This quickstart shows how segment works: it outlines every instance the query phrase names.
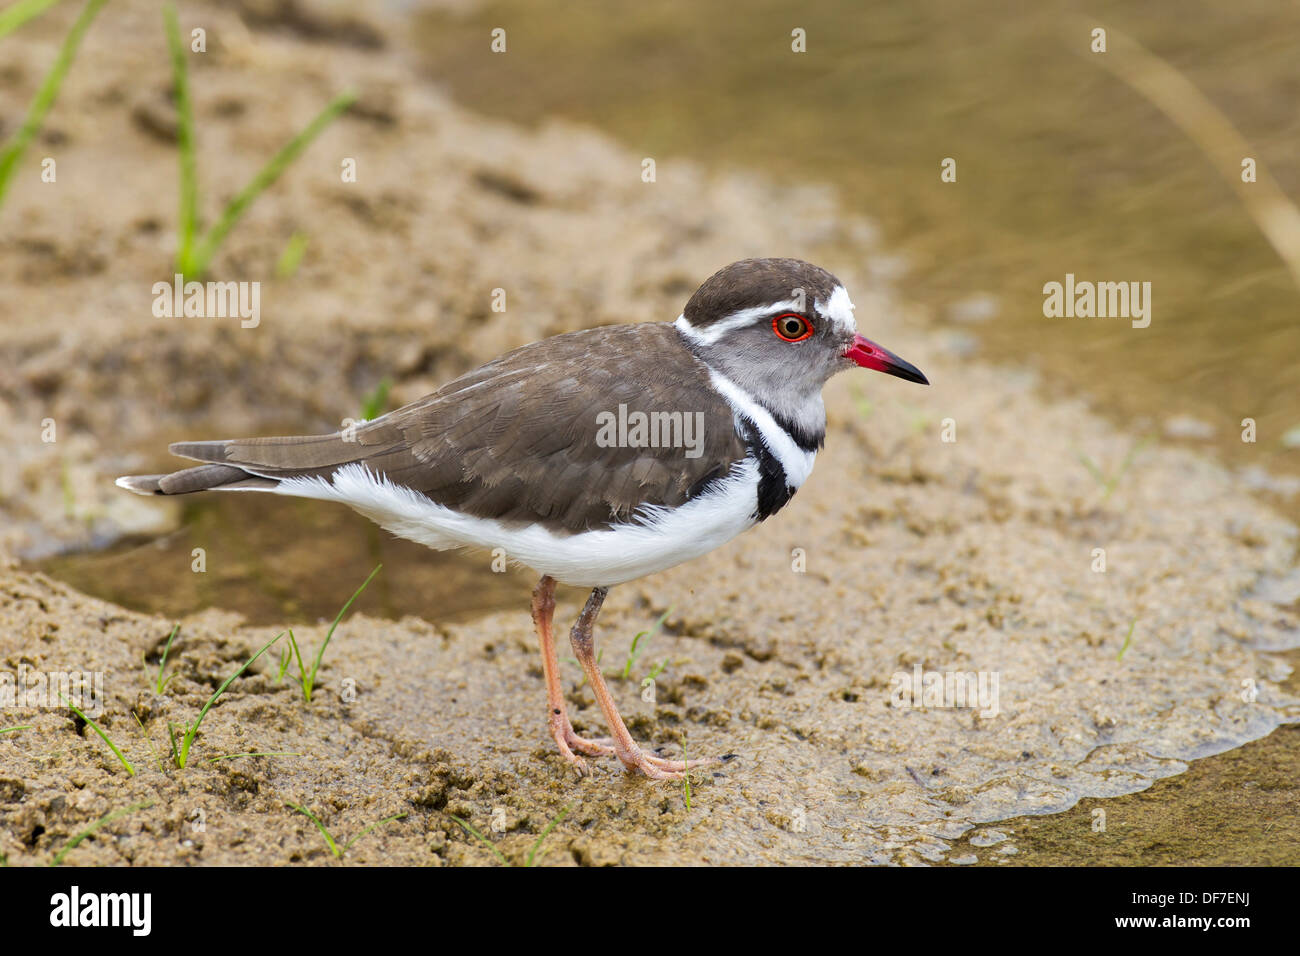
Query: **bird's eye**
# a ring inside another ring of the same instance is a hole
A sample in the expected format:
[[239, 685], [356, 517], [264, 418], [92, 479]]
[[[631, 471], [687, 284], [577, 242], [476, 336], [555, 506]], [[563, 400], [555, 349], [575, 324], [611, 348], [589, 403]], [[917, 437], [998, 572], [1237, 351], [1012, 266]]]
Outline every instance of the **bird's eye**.
[[773, 322], [773, 329], [777, 336], [786, 342], [799, 342], [811, 336], [814, 330], [808, 320], [802, 316], [794, 313], [785, 313], [774, 317]]

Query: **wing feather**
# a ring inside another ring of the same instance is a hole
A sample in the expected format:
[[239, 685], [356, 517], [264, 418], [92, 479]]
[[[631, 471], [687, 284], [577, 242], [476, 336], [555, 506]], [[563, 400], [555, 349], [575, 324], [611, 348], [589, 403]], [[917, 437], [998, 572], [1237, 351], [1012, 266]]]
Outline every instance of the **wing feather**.
[[[344, 465], [356, 463], [447, 506], [478, 516], [508, 521], [539, 522], [573, 532], [627, 520], [640, 505], [677, 506], [699, 493], [748, 453], [743, 440], [736, 434], [731, 408], [711, 386], [705, 366], [684, 346], [671, 324], [608, 327], [559, 336], [518, 349], [446, 385], [425, 398], [358, 427], [352, 433], [176, 443], [170, 449], [181, 457], [227, 466], [260, 479], [277, 480], [310, 476], [327, 478]], [[621, 404], [630, 411], [699, 414], [703, 423], [699, 454], [688, 458], [686, 448], [621, 447], [599, 443], [600, 412], [618, 413]]]

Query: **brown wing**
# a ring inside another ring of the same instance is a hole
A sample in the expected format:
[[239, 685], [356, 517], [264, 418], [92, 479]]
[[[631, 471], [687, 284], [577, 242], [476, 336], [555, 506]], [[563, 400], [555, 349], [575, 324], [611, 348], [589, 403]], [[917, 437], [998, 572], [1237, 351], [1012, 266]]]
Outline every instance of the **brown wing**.
[[[357, 428], [352, 442], [341, 434], [175, 444], [171, 450], [178, 455], [234, 466], [263, 479], [330, 475], [342, 465], [357, 462], [440, 503], [479, 517], [543, 523], [556, 530], [578, 531], [625, 521], [640, 504], [676, 506], [695, 496], [746, 455], [746, 445], [736, 433], [731, 408], [710, 386], [707, 371], [682, 343], [671, 324], [608, 327], [562, 335], [520, 348], [450, 383], [425, 398]], [[607, 447], [600, 441], [603, 412], [617, 417], [620, 405], [631, 411], [677, 413], [703, 425], [691, 458], [684, 447]]]

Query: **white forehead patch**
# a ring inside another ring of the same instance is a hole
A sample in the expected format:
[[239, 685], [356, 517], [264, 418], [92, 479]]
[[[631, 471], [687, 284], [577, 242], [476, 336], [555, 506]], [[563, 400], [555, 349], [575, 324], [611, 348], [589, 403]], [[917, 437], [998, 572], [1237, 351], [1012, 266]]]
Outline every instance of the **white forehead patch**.
[[839, 329], [850, 334], [857, 334], [857, 328], [854, 316], [854, 306], [850, 299], [846, 289], [841, 285], [837, 285], [826, 303], [816, 299], [814, 306], [819, 314], [830, 321]]

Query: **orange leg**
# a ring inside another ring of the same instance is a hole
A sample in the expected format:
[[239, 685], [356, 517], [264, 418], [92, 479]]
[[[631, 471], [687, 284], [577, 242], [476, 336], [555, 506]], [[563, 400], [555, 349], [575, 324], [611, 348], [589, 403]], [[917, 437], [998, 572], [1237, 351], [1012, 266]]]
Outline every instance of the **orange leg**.
[[583, 775], [589, 772], [586, 761], [578, 753], [592, 756], [606, 756], [615, 754], [610, 738], [593, 740], [578, 736], [574, 730], [568, 716], [560, 678], [552, 626], [555, 605], [554, 596], [556, 581], [549, 576], [543, 576], [534, 590], [532, 602], [532, 616], [542, 650], [542, 660], [548, 700], [548, 721], [551, 734], [564, 758]]
[[681, 779], [688, 769], [715, 762], [710, 758], [685, 761], [664, 759], [644, 750], [635, 743], [619, 713], [595, 659], [593, 632], [594, 623], [607, 593], [608, 588], [595, 588], [589, 598], [571, 632], [571, 644], [593, 690], [595, 696], [613, 736], [613, 749], [628, 771], [640, 773], [653, 779]]

